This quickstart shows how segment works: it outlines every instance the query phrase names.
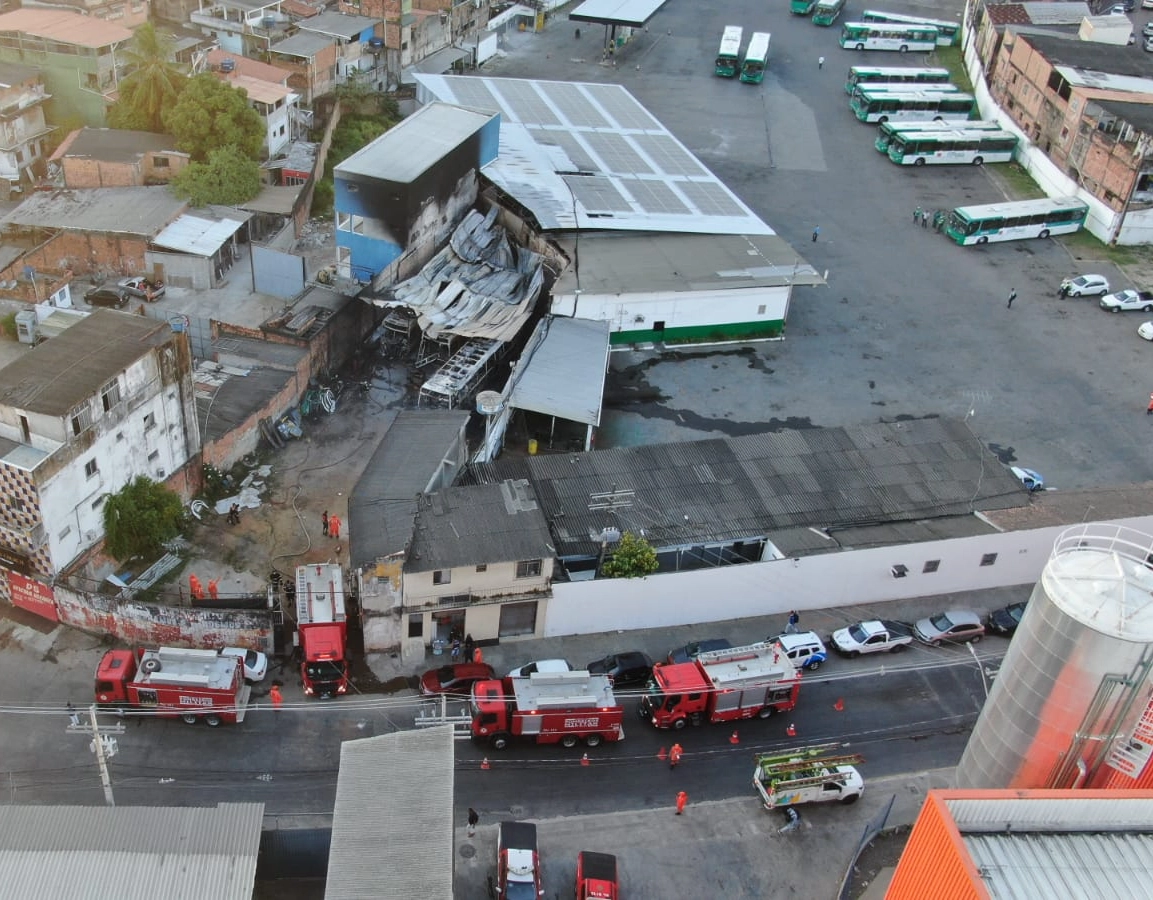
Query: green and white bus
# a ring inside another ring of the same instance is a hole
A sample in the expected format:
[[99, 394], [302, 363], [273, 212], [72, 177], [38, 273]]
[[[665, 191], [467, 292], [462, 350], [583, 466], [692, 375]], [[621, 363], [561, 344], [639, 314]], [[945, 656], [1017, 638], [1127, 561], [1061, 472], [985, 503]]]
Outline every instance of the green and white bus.
[[865, 10], [861, 16], [861, 21], [866, 22], [894, 23], [904, 25], [930, 25], [937, 29], [938, 33], [937, 40], [937, 46], [953, 46], [960, 42], [961, 23], [909, 15], [889, 13], [872, 10]]
[[771, 34], [756, 31], [752, 35], [742, 63], [739, 79], [742, 83], [762, 83], [765, 68], [767, 64]]
[[968, 128], [963, 125], [948, 131], [915, 131], [896, 134], [888, 150], [889, 159], [897, 164], [921, 166], [928, 164], [963, 164], [982, 165], [987, 162], [991, 163], [1011, 161], [1018, 143], [1018, 138], [1010, 132], [1002, 130], [990, 131]]
[[846, 93], [851, 94], [858, 84], [869, 85], [877, 85], [886, 84], [895, 86], [904, 84], [911, 87], [936, 85], [949, 83], [951, 76], [948, 70], [943, 68], [913, 67], [880, 67], [854, 66], [850, 68], [845, 87]]
[[970, 118], [976, 107], [975, 98], [971, 95], [957, 91], [954, 86], [951, 90], [888, 91], [881, 89], [858, 88], [851, 98], [850, 107], [859, 120], [864, 122], [911, 121], [943, 121], [964, 122]]
[[718, 76], [729, 78], [736, 76], [740, 63], [740, 49], [744, 30], [739, 26], [725, 26], [721, 42], [716, 59], [714, 72]]
[[813, 13], [811, 21], [816, 25], [825, 26], [831, 26], [841, 14], [845, 5], [846, 0], [818, 0]]
[[1047, 238], [1051, 235], [1072, 233], [1081, 229], [1090, 208], [1075, 197], [1062, 197], [962, 207], [952, 210], [948, 216], [944, 232], [960, 245], [983, 244], [988, 242], [1035, 238]]
[[791, 0], [790, 5], [790, 12], [795, 15], [809, 15], [812, 11], [816, 4], [817, 0]]
[[844, 24], [840, 40], [841, 47], [845, 49], [864, 50], [874, 50], [929, 52], [933, 51], [937, 45], [937, 31], [933, 26], [854, 22]]
[[943, 121], [912, 121], [887, 121], [880, 124], [874, 146], [880, 152], [888, 155], [890, 145], [897, 134], [917, 132], [931, 133], [952, 131], [962, 126], [965, 130], [994, 132], [1003, 130], [998, 123], [990, 121], [973, 120], [962, 123]]

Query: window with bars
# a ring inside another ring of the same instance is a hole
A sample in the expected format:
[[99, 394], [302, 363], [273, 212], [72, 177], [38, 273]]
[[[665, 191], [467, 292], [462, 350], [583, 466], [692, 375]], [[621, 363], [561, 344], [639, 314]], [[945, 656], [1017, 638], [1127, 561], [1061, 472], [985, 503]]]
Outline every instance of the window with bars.
[[113, 380], [104, 386], [101, 391], [101, 397], [104, 411], [109, 412], [118, 405], [121, 399], [121, 395], [120, 386], [118, 380]]
[[540, 559], [518, 561], [516, 565], [516, 578], [540, 577], [542, 570], [542, 560]]

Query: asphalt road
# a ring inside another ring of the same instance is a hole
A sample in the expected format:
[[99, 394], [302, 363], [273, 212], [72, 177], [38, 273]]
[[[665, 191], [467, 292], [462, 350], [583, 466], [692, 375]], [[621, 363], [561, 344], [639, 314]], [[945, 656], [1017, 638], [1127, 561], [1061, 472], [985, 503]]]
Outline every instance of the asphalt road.
[[[925, 65], [924, 55], [844, 52], [837, 44], [839, 25], [823, 29], [787, 12], [787, 4], [733, 0], [722, 8], [669, 1], [611, 69], [594, 63], [600, 28], [586, 27], [579, 42], [565, 22], [552, 22], [544, 35], [512, 35], [510, 57], [485, 65], [490, 75], [620, 82], [818, 271], [828, 271], [828, 287], [797, 289], [782, 342], [658, 353], [613, 353], [610, 389], [621, 384], [648, 388], [660, 401], [604, 411], [597, 446], [622, 446], [789, 428], [849, 425], [904, 417], [965, 416], [976, 434], [1002, 461], [1037, 468], [1052, 487], [1069, 489], [1153, 480], [1153, 458], [1147, 452], [1150, 347], [1135, 334], [1143, 314], [1107, 315], [1091, 300], [1057, 300], [1059, 280], [1081, 269], [1059, 241], [1022, 241], [963, 248], [912, 224], [912, 211], [1002, 200], [1003, 193], [984, 168], [965, 166], [902, 167], [894, 165], [871, 147], [876, 128], [855, 121], [842, 86], [851, 64]], [[773, 33], [765, 83], [756, 87], [713, 77], [711, 62], [725, 24]], [[962, 4], [889, 4], [885, 8], [951, 18]], [[1118, 288], [1131, 286], [1112, 265], [1092, 264]], [[1005, 304], [1011, 288], [1020, 294], [1010, 311]], [[820, 241], [809, 240], [819, 223]]]

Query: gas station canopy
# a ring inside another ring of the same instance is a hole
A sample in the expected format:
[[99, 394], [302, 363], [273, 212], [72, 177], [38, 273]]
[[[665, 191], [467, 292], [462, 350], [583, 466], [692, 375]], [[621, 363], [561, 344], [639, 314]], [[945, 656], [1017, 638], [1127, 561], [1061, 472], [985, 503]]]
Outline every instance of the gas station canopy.
[[641, 27], [663, 6], [665, 0], [587, 0], [569, 14], [569, 20], [610, 25]]

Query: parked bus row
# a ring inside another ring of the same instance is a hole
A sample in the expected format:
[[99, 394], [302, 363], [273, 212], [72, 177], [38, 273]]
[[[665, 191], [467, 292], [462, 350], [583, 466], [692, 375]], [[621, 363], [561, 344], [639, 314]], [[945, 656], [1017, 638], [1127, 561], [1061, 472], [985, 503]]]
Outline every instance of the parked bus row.
[[892, 120], [903, 121], [946, 121], [963, 122], [971, 118], [976, 108], [976, 101], [973, 95], [960, 92], [953, 84], [939, 84], [915, 86], [878, 84], [855, 87], [850, 99], [850, 109], [861, 122], [882, 123]]
[[1017, 137], [994, 122], [968, 121], [962, 123], [948, 122], [885, 122], [880, 124], [874, 145], [877, 150], [887, 155], [893, 163], [919, 166], [929, 164], [968, 164], [981, 165], [988, 162], [1006, 162], [1012, 160], [1018, 141]]
[[739, 81], [746, 83], [761, 83], [767, 66], [771, 34], [764, 32], [754, 32], [742, 57], [741, 50], [744, 30], [739, 26], [725, 26], [713, 71], [717, 76], [731, 78], [739, 75]]
[[920, 26], [927, 25], [934, 27], [938, 32], [936, 42], [937, 46], [953, 46], [959, 43], [961, 27], [960, 23], [908, 15], [889, 13], [873, 10], [865, 10], [860, 16], [861, 22]]
[[841, 14], [844, 8], [846, 0], [790, 0], [790, 12], [795, 15], [811, 15], [811, 21], [815, 24], [821, 26], [831, 26]]

